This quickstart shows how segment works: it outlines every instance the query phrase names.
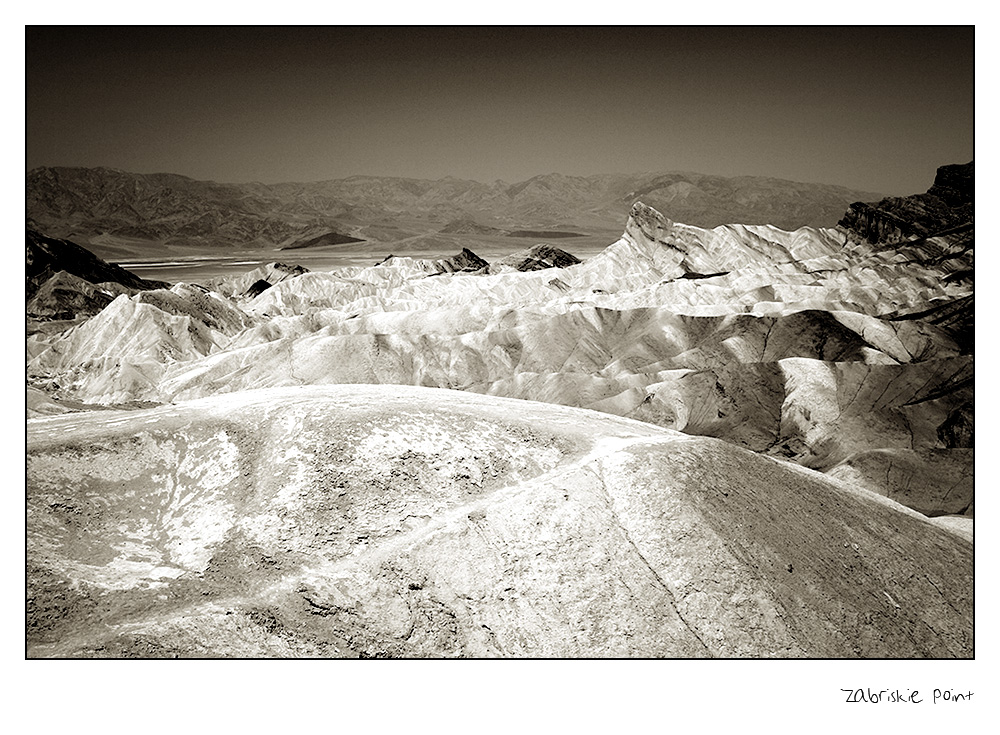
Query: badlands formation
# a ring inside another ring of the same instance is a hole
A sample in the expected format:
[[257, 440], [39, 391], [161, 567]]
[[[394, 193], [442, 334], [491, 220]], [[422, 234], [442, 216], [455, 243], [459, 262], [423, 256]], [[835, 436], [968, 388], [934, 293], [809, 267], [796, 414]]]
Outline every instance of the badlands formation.
[[108, 298], [95, 315], [31, 330], [28, 337], [28, 656], [466, 656], [969, 657], [973, 655], [973, 240], [970, 165], [942, 168], [927, 195], [851, 207], [838, 227], [784, 230], [764, 225], [688, 226], [636, 201], [620, 239], [584, 263], [548, 243], [488, 264], [470, 251], [437, 260], [393, 256], [376, 265], [317, 273], [279, 264], [205, 284], [94, 284], [84, 273], [55, 274], [66, 292], [94, 290]]

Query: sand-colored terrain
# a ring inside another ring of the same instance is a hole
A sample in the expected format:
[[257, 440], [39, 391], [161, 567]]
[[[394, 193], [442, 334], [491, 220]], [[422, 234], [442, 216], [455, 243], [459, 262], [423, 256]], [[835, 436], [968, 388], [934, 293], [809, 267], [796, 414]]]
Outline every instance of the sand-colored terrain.
[[923, 241], [919, 255], [854, 242], [842, 231], [733, 226], [705, 230], [671, 222], [654, 210], [637, 203], [622, 238], [585, 263], [527, 271], [460, 270], [450, 261], [392, 258], [377, 266], [310, 273], [272, 265], [241, 277], [211, 282], [210, 289], [180, 283], [169, 290], [122, 295], [85, 323], [57, 335], [37, 334], [29, 339], [28, 379], [37, 387], [57, 386], [56, 397], [102, 405], [176, 401], [262, 387], [352, 383], [424, 385], [576, 406], [634, 418], [697, 435], [711, 436], [824, 471], [873, 449], [916, 452], [931, 472], [905, 475], [928, 488], [900, 493], [892, 472], [865, 470], [865, 484], [920, 508], [963, 513], [971, 504], [971, 483], [959, 486], [941, 508], [916, 496], [940, 494], [940, 482], [931, 479], [971, 453], [971, 433], [949, 432], [949, 421], [972, 405], [974, 372], [971, 351], [972, 281], [947, 276], [972, 269], [972, 251], [968, 240], [944, 237]]
[[971, 656], [972, 546], [966, 539], [881, 496], [730, 444], [590, 411], [427, 388], [388, 386], [319, 386], [242, 392], [141, 411], [85, 412], [29, 422], [28, 655], [35, 656], [551, 656], [792, 657]]
[[[974, 382], [974, 230], [952, 221], [963, 214], [930, 194], [912, 205], [894, 200], [852, 209], [844, 227], [785, 230], [766, 225], [689, 226], [636, 202], [620, 239], [581, 262], [549, 243], [493, 264], [466, 250], [447, 258], [392, 257], [379, 264], [316, 272], [277, 263], [202, 284], [101, 286], [56, 273], [37, 292], [89, 311], [68, 318], [56, 307], [38, 315], [28, 335], [28, 651], [31, 656], [389, 656], [972, 657]], [[892, 224], [908, 206], [923, 217], [911, 234]]]

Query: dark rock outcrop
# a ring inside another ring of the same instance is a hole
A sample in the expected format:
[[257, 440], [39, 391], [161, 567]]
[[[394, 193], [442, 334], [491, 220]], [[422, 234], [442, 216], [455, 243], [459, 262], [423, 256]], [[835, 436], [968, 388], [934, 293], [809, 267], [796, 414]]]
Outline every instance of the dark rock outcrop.
[[972, 204], [974, 199], [974, 161], [967, 164], [956, 164], [943, 166], [938, 169], [935, 181], [927, 193], [937, 197], [951, 207], [960, 207]]
[[145, 280], [119, 266], [104, 261], [85, 248], [71, 241], [48, 237], [32, 229], [26, 229], [26, 300], [30, 300], [44, 283], [62, 270], [92, 284], [114, 282], [133, 290], [147, 290], [170, 287], [169, 283]]
[[272, 284], [266, 280], [262, 279], [259, 279], [250, 286], [243, 295], [251, 298], [255, 297], [272, 286]]
[[44, 320], [71, 320], [80, 316], [93, 316], [114, 300], [115, 295], [73, 274], [60, 270], [41, 284], [27, 302], [26, 313], [29, 318]]
[[578, 264], [582, 261], [572, 254], [544, 243], [540, 243], [529, 249], [508, 256], [499, 261], [498, 265], [508, 265], [522, 272], [554, 268], [563, 268]]
[[280, 250], [287, 250], [311, 248], [364, 242], [364, 240], [357, 238], [335, 231], [331, 231], [315, 237], [311, 237], [302, 239], [281, 247]]
[[942, 234], [973, 221], [974, 162], [939, 167], [934, 183], [926, 193], [903, 197], [886, 197], [876, 204], [860, 202], [853, 203], [837, 225], [854, 237], [875, 244], [894, 244], [910, 239]]
[[945, 446], [951, 448], [972, 448], [974, 444], [974, 402], [968, 401], [950, 412], [946, 421], [941, 424], [937, 431], [938, 436]]
[[445, 270], [452, 271], [464, 271], [462, 270], [475, 271], [487, 267], [489, 263], [467, 248], [463, 248], [459, 254], [455, 255], [440, 262], [445, 265]]

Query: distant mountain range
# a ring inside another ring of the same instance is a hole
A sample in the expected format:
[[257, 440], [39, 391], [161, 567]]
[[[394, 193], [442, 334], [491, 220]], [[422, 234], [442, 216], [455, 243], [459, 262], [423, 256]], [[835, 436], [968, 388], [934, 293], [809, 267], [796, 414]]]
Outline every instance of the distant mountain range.
[[511, 233], [540, 231], [550, 236], [616, 228], [638, 198], [665, 213], [672, 219], [707, 228], [730, 223], [771, 224], [781, 228], [833, 226], [853, 202], [879, 200], [881, 195], [830, 185], [802, 183], [763, 177], [726, 178], [693, 173], [575, 176], [548, 173], [512, 185], [499, 181], [488, 184], [449, 177], [435, 180], [359, 176], [315, 183], [227, 184], [201, 181], [174, 174], [137, 174], [106, 168], [37, 168], [27, 173], [26, 212], [29, 226], [49, 235], [89, 243], [101, 238], [225, 247], [298, 248], [314, 239], [326, 244], [358, 239], [382, 243], [430, 233], [476, 232], [509, 237]]

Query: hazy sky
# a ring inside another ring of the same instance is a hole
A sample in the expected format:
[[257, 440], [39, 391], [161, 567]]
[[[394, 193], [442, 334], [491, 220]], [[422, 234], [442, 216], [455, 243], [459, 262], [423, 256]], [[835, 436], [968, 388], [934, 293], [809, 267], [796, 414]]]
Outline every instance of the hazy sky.
[[315, 181], [359, 174], [516, 181], [549, 172], [572, 174], [682, 170], [730, 176], [748, 174], [843, 185], [887, 195], [926, 191], [938, 166], [973, 159], [974, 37], [973, 27], [855, 27], [415, 28], [37, 27], [26, 28], [26, 166], [107, 166], [141, 173], [168, 172], [225, 182]]

